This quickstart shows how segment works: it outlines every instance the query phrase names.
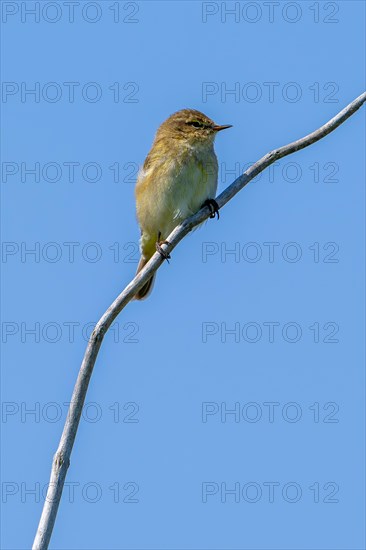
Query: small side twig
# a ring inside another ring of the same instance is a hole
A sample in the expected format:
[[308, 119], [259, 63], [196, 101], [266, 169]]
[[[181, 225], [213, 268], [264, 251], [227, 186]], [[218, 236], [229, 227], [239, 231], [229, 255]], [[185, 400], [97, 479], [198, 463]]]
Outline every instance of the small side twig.
[[[55, 521], [60, 501], [72, 450], [78, 427], [89, 383], [100, 347], [105, 334], [115, 319], [143, 285], [160, 266], [164, 261], [160, 253], [155, 253], [149, 262], [127, 286], [115, 300], [97, 323], [91, 336], [81, 365], [74, 389], [67, 417], [59, 445], [53, 461], [50, 481], [39, 524], [32, 550], [47, 550]], [[302, 149], [320, 140], [333, 131], [359, 109], [366, 100], [366, 91], [353, 101], [333, 118], [321, 127], [305, 137], [272, 151], [264, 156], [254, 164], [217, 197], [216, 201], [221, 209], [229, 201], [256, 176], [275, 161]], [[209, 207], [205, 207], [176, 227], [168, 238], [170, 245], [164, 245], [166, 252], [170, 253], [177, 245], [191, 230], [209, 217], [210, 211]]]

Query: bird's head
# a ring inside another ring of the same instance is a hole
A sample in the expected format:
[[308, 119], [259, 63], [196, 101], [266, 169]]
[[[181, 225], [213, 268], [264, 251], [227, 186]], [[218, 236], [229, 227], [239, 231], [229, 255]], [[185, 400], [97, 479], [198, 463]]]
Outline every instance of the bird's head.
[[165, 137], [174, 139], [185, 140], [191, 144], [197, 144], [212, 143], [217, 133], [217, 132], [231, 127], [231, 125], [218, 125], [204, 114], [199, 111], [191, 109], [183, 109], [173, 114], [161, 124], [158, 130], [157, 138], [161, 138]]

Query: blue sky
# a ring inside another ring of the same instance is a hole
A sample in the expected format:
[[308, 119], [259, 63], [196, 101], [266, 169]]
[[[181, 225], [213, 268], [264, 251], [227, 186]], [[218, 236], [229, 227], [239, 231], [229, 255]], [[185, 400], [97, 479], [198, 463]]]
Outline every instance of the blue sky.
[[[211, 220], [184, 240], [159, 271], [153, 293], [145, 302], [128, 304], [104, 340], [92, 378], [51, 543], [52, 549], [364, 549], [364, 220], [364, 113], [362, 109], [326, 139], [276, 164], [251, 183], [222, 210], [219, 222]], [[137, 266], [139, 229], [135, 218], [134, 185], [137, 170], [148, 152], [157, 126], [171, 113], [185, 106], [201, 110], [220, 124], [233, 124], [233, 128], [217, 136], [216, 149], [220, 165], [219, 192], [247, 166], [272, 149], [308, 134], [333, 116], [364, 90], [364, 2], [105, 2], [2, 2], [2, 179], [2, 527], [2, 548], [18, 550], [30, 547], [41, 512], [44, 491], [90, 328], [133, 276]]]

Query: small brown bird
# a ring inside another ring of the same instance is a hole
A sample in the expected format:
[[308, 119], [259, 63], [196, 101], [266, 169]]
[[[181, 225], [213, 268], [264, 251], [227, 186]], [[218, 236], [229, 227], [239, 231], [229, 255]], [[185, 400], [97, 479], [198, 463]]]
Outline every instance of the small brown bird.
[[[143, 268], [157, 250], [165, 257], [168, 257], [161, 247], [173, 229], [191, 215], [195, 213], [205, 204], [210, 206], [212, 218], [219, 209], [214, 200], [217, 188], [218, 164], [214, 148], [214, 140], [217, 132], [231, 127], [231, 125], [217, 125], [203, 113], [192, 109], [183, 109], [171, 115], [158, 129], [151, 149], [138, 176], [135, 193], [136, 197], [137, 216], [141, 231], [140, 247], [141, 255], [137, 273]], [[148, 296], [152, 289], [154, 279], [153, 275], [138, 292], [134, 298], [140, 300]]]

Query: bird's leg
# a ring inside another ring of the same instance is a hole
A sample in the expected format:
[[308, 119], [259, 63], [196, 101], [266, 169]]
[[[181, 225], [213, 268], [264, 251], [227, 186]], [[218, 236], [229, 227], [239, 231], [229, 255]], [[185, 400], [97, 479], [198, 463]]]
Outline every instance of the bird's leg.
[[169, 263], [169, 260], [171, 257], [169, 253], [163, 250], [162, 245], [165, 244], [169, 245], [170, 244], [169, 241], [165, 240], [160, 240], [161, 238], [161, 232], [159, 231], [158, 235], [158, 239], [156, 243], [156, 249], [163, 258]]
[[217, 219], [221, 218], [220, 217], [219, 211], [219, 207], [217, 203], [214, 199], [207, 199], [203, 204], [201, 207], [201, 208], [207, 206], [209, 207], [210, 211], [210, 218], [215, 218], [215, 217], [217, 213]]

